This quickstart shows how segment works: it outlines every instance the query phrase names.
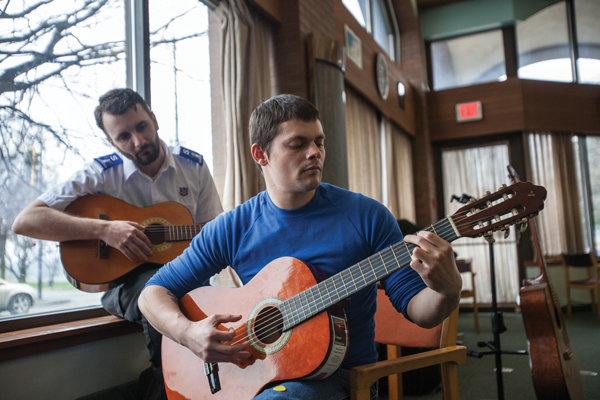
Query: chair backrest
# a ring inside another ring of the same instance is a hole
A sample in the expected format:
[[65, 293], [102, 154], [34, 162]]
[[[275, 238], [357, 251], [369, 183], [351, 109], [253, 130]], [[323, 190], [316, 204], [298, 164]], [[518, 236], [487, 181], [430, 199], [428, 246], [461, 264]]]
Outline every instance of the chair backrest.
[[595, 254], [591, 253], [584, 253], [580, 254], [562, 254], [563, 260], [566, 266], [571, 267], [578, 267], [589, 268], [597, 265], [597, 260], [596, 262]]
[[460, 273], [472, 272], [471, 260], [464, 259], [460, 259], [455, 261], [459, 272]]
[[438, 348], [456, 344], [456, 336], [458, 321], [458, 308], [443, 323], [436, 327], [429, 329], [424, 329], [409, 321], [400, 313], [395, 310], [388, 297], [383, 289], [378, 289], [377, 300], [377, 311], [375, 315], [375, 341], [378, 343], [408, 347], [423, 348]]

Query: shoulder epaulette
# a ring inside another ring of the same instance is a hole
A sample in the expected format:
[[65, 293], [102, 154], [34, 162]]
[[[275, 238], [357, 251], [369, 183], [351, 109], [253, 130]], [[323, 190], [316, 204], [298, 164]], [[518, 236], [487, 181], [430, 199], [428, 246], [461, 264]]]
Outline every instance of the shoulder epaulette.
[[113, 167], [123, 163], [123, 161], [121, 158], [116, 152], [112, 154], [96, 158], [93, 158], [104, 168], [102, 169], [106, 170]]
[[181, 146], [180, 145], [179, 155], [191, 161], [200, 165], [201, 167], [203, 164], [203, 156], [200, 154], [196, 152]]

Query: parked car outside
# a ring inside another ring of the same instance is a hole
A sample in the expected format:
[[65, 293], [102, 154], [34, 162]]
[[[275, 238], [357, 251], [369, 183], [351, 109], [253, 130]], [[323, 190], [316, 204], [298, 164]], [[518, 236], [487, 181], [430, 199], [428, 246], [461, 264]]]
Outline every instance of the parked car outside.
[[0, 279], [0, 311], [7, 310], [12, 314], [23, 314], [28, 312], [34, 301], [35, 295], [35, 291], [30, 285], [19, 283], [13, 283]]

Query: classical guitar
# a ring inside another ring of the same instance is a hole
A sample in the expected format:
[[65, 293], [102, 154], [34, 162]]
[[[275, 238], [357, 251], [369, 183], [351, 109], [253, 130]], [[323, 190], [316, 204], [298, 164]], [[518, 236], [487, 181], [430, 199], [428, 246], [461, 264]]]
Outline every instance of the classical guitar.
[[[523, 286], [520, 290], [520, 303], [528, 342], [530, 362], [534, 386], [537, 398], [541, 400], [552, 399], [583, 399], [583, 387], [579, 367], [565, 325], [559, 300], [551, 281], [538, 239], [534, 220], [530, 220], [531, 233], [536, 252], [536, 259], [540, 267], [541, 274], [533, 278], [525, 279]], [[512, 166], [507, 166], [511, 180], [515, 183], [519, 182], [519, 178]]]
[[[289, 379], [322, 379], [331, 375], [342, 364], [348, 344], [346, 317], [335, 305], [409, 264], [414, 245], [401, 241], [363, 261], [321, 281], [316, 269], [294, 258], [279, 258], [266, 265], [248, 284], [240, 288], [201, 287], [183, 296], [179, 302], [180, 309], [190, 320], [199, 321], [213, 314], [242, 314], [242, 323], [223, 324], [219, 329], [234, 328], [237, 334], [230, 344], [248, 341], [252, 357], [237, 365], [230, 363], [213, 364], [205, 363], [188, 349], [163, 336], [162, 359], [165, 384], [169, 399], [251, 399], [266, 386]], [[517, 183], [465, 205], [454, 214], [425, 229], [449, 241], [462, 237], [490, 236], [495, 231], [508, 229], [510, 225], [526, 223], [528, 217], [536, 214], [542, 209], [546, 194], [545, 188], [527, 183]]]
[[[136, 222], [145, 227], [144, 232], [152, 244], [152, 253], [147, 262], [163, 264], [174, 259], [189, 245], [189, 241], [201, 230], [203, 224], [194, 224], [192, 216], [185, 206], [174, 202], [166, 202], [143, 208], [139, 208], [108, 195], [94, 194], [81, 197], [70, 204], [65, 211], [70, 214], [88, 218], [112, 220], [123, 220]], [[110, 283], [130, 272], [142, 263], [129, 260], [122, 252], [100, 240], [76, 240], [60, 242], [61, 260], [70, 282], [76, 287], [82, 290], [92, 292], [107, 290]]]

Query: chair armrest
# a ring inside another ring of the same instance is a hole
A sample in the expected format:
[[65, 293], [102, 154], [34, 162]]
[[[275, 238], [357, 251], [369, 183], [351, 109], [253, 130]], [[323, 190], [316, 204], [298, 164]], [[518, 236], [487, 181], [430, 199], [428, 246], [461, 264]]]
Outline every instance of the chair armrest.
[[353, 368], [350, 371], [350, 379], [351, 391], [368, 389], [374, 382], [383, 377], [442, 363], [451, 362], [458, 365], [466, 363], [466, 347], [455, 345], [439, 349], [430, 350], [425, 352], [389, 360], [382, 361]]

